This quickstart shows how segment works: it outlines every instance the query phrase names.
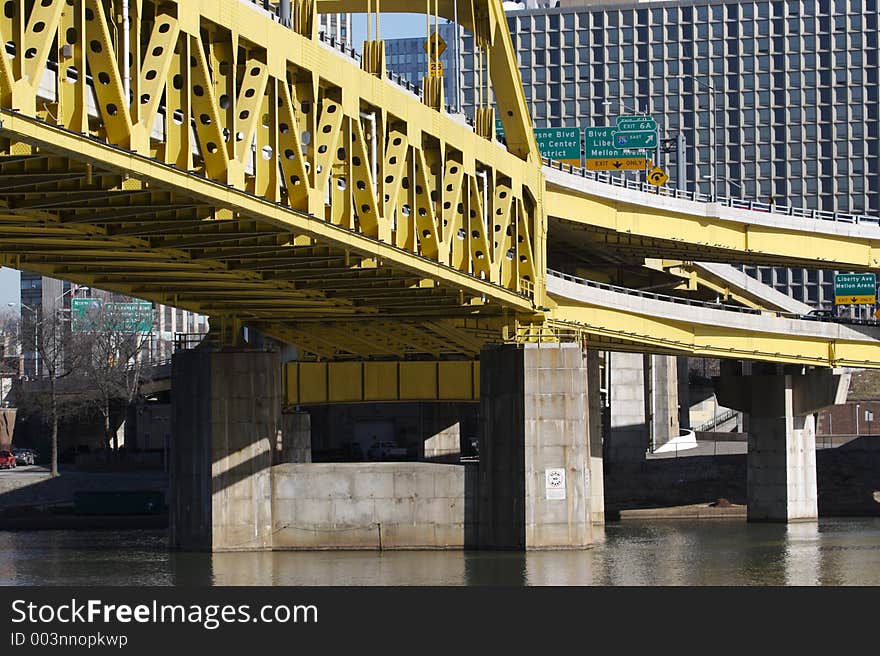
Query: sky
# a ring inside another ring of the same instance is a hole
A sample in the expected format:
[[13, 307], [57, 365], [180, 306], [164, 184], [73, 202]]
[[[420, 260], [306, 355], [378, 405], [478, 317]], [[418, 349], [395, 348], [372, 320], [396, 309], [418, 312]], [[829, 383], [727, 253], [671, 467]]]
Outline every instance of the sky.
[[[384, 39], [406, 38], [410, 37], [425, 36], [426, 29], [425, 16], [417, 14], [383, 14], [380, 18], [380, 36]], [[366, 36], [366, 14], [352, 14], [352, 44], [359, 52], [362, 48], [362, 44]], [[440, 22], [446, 22], [441, 17]]]
[[17, 270], [8, 268], [0, 268], [0, 309], [7, 307], [8, 303], [20, 303], [20, 275]]

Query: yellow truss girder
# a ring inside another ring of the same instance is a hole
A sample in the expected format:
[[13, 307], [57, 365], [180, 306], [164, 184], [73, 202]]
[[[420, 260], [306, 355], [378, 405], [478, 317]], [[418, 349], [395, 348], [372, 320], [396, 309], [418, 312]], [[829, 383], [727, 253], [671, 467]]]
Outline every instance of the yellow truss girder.
[[[456, 224], [435, 200], [449, 183], [442, 171], [456, 169], [451, 180], [459, 196], [464, 186], [462, 169], [487, 171], [483, 184], [499, 176], [513, 181], [511, 194], [541, 197], [543, 181], [534, 153], [507, 152], [463, 126], [437, 119], [439, 114], [402, 89], [384, 83], [377, 89], [374, 76], [328, 53], [308, 28], [314, 8], [297, 5], [297, 31], [267, 20], [237, 0], [213, 2], [138, 1], [131, 17], [134, 50], [123, 65], [119, 31], [109, 28], [118, 18], [109, 4], [95, 0], [46, 0], [34, 9], [24, 0], [11, 0], [12, 16], [0, 22], [0, 32], [10, 31], [14, 43], [36, 44], [25, 69], [17, 64], [0, 74], [0, 87], [14, 90], [13, 105], [26, 116], [43, 117], [53, 105], [59, 125], [78, 132], [85, 131], [116, 146], [157, 157], [170, 164], [299, 209], [383, 242], [395, 244], [471, 275], [485, 276], [494, 269], [474, 260], [474, 250], [443, 226]], [[410, 230], [413, 204], [400, 190], [416, 189], [430, 199], [432, 214], [421, 207], [421, 231]], [[55, 88], [75, 87], [48, 99], [47, 111], [36, 111], [39, 81], [45, 74], [56, 78]], [[67, 46], [58, 50], [59, 65], [52, 71], [44, 65], [56, 37]], [[525, 287], [513, 275], [504, 280], [488, 275], [485, 280], [518, 292]], [[434, 170], [414, 183], [425, 154]], [[530, 279], [527, 286], [537, 298], [544, 292], [539, 280]], [[515, 212], [497, 219], [505, 226], [519, 223]], [[372, 132], [367, 135], [362, 118], [372, 115]], [[131, 102], [122, 97], [128, 84], [132, 86]], [[529, 224], [542, 225], [543, 216], [533, 216]], [[458, 163], [458, 167], [444, 167], [448, 159]], [[515, 113], [527, 125], [527, 114]]]
[[[499, 109], [498, 115], [502, 123], [508, 148], [513, 153], [536, 164], [540, 163], [540, 154], [534, 134], [512, 40], [508, 28], [501, 0], [473, 0], [466, 2], [459, 0], [437, 0], [437, 16], [452, 20], [456, 14], [462, 27], [475, 34], [478, 41], [485, 44], [489, 61], [489, 71], [496, 104]], [[365, 13], [371, 10], [370, 0], [316, 0], [318, 13]], [[381, 11], [387, 13], [425, 13], [425, 7], [408, 0], [381, 0]], [[488, 136], [494, 135], [494, 115]], [[458, 2], [458, 12], [454, 8], [454, 2]]]
[[[484, 320], [472, 339], [470, 328], [451, 327], [454, 339], [419, 330], [418, 325], [473, 311], [472, 299], [482, 300], [476, 312], [498, 317], [502, 308], [517, 305], [527, 313], [532, 303], [523, 296], [467, 275], [451, 286], [442, 266], [281, 206], [262, 201], [245, 192], [232, 189], [94, 141], [81, 142], [76, 136], [20, 116], [3, 117], [4, 125], [42, 154], [0, 159], [0, 175], [18, 176], [28, 169], [43, 185], [56, 178], [53, 193], [27, 193], [13, 204], [28, 205], [34, 196], [33, 207], [0, 209], [2, 233], [10, 235], [10, 243], [1, 247], [3, 264], [61, 277], [218, 317], [237, 316], [258, 327], [281, 324], [305, 326], [296, 331], [265, 331], [268, 335], [301, 335], [297, 342], [319, 357], [355, 355], [384, 356], [417, 353], [476, 355], [481, 344], [501, 334], [502, 319]], [[315, 335], [327, 335], [326, 319], [338, 325], [355, 316], [381, 326], [358, 336], [353, 329], [337, 331], [337, 347], [331, 350]], [[143, 180], [142, 189], [128, 192], [119, 182], [123, 176], [93, 167], [83, 176], [73, 157], [106, 162]], [[103, 191], [88, 189], [87, 179], [115, 181], [114, 186]], [[188, 185], [187, 195], [166, 192], [158, 184], [170, 184]], [[252, 205], [249, 209], [229, 204], [221, 195], [230, 194]], [[366, 269], [358, 265], [371, 256], [383, 265]], [[299, 235], [309, 234], [308, 245], [294, 245]], [[273, 212], [289, 217], [282, 222], [270, 217]], [[363, 347], [365, 340], [376, 344], [372, 351]], [[415, 327], [408, 330], [401, 322], [412, 322]], [[479, 286], [462, 295], [463, 288]], [[55, 155], [44, 153], [50, 145]]]

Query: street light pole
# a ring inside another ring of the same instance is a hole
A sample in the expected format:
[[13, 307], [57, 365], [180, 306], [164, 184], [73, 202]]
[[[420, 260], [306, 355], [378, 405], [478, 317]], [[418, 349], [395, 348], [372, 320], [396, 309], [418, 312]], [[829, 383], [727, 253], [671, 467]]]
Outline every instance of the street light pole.
[[713, 86], [702, 82], [696, 77], [692, 75], [687, 75], [696, 83], [708, 89], [710, 98], [710, 104], [709, 125], [710, 133], [709, 137], [710, 155], [709, 159], [711, 175], [711, 197], [714, 202], [716, 195], [716, 165], [715, 161], [716, 157], [715, 148], [715, 115], [716, 111], [715, 96], [715, 90]]
[[[743, 186], [738, 183], [734, 182], [726, 177], [721, 177], [720, 179], [727, 183], [736, 187], [739, 189], [739, 193], [741, 198], [745, 198]], [[705, 175], [707, 176], [703, 176], [703, 179], [710, 180], [712, 176]]]
[[39, 359], [38, 336], [38, 310], [21, 302], [21, 307], [33, 312], [33, 351], [34, 355], [33, 360], [33, 374], [34, 378], [39, 378]]
[[606, 106], [618, 105], [618, 106], [622, 107], [627, 111], [631, 111], [634, 115], [638, 115], [640, 112], [640, 110], [630, 107], [626, 104], [619, 100], [615, 101], [605, 100], [602, 104]]

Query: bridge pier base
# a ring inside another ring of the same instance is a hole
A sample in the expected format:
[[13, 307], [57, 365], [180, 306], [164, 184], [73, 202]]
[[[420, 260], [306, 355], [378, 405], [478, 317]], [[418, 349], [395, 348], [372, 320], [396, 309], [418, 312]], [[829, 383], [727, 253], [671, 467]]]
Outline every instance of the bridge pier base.
[[609, 466], [618, 463], [626, 465], [645, 461], [647, 452], [662, 446], [680, 435], [679, 406], [678, 359], [674, 356], [619, 352], [611, 352], [606, 366], [610, 369], [610, 428], [605, 453]]
[[719, 404], [749, 413], [747, 469], [747, 516], [749, 521], [793, 522], [814, 520], [818, 518], [814, 413], [825, 407], [845, 401], [849, 375], [834, 375], [826, 370], [806, 373], [786, 373], [792, 368], [787, 368], [780, 373], [744, 376], [730, 375], [719, 377], [716, 382]]
[[604, 477], [602, 419], [602, 405], [600, 392], [601, 384], [601, 375], [599, 357], [599, 352], [595, 350], [586, 350], [587, 389], [590, 461], [589, 465], [590, 483], [590, 502], [591, 520], [594, 525], [604, 525], [605, 521], [604, 500]]
[[172, 364], [172, 417], [174, 440], [170, 471], [170, 545], [172, 549], [218, 551], [263, 549], [271, 547], [272, 531], [271, 465], [281, 428], [281, 380], [278, 353], [241, 349], [196, 349], [175, 353]]
[[588, 380], [585, 358], [579, 344], [547, 345], [528, 344], [484, 348], [481, 354], [481, 413], [483, 422], [480, 461], [479, 547], [483, 549], [576, 549], [588, 547], [592, 542]]

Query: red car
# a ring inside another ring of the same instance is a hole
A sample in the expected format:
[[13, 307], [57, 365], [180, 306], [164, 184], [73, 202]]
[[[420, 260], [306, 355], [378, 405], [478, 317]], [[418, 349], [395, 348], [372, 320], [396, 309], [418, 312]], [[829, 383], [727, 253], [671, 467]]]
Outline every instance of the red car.
[[7, 450], [3, 450], [5, 451], [0, 451], [0, 469], [11, 469], [16, 467], [16, 459], [13, 453]]

